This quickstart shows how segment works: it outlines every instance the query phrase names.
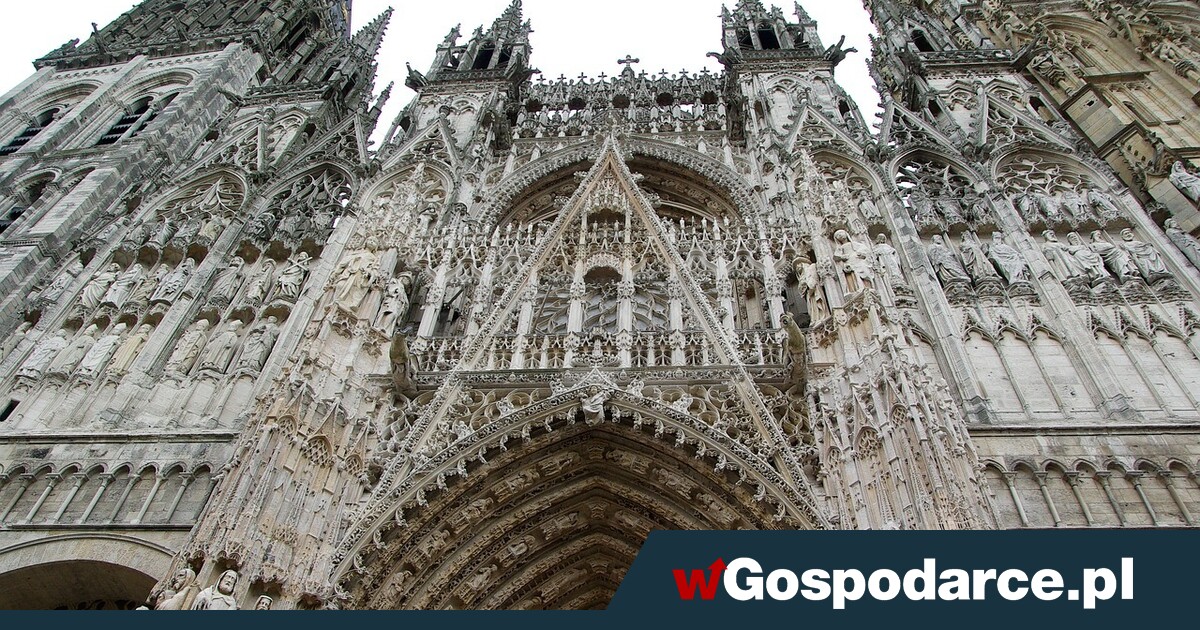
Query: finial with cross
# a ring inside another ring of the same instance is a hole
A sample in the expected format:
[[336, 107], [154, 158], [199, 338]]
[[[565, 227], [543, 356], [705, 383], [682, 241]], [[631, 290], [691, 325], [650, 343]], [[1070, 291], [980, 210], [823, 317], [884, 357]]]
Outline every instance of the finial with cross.
[[618, 60], [618, 64], [624, 64], [631, 69], [632, 64], [640, 63], [640, 58], [634, 58], [630, 55], [628, 55], [623, 59]]

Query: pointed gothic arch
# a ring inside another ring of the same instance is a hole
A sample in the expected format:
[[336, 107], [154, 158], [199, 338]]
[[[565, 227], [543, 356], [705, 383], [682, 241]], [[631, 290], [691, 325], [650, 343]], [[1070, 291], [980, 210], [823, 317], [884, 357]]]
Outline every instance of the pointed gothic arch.
[[[373, 502], [340, 546], [345, 558], [335, 573], [353, 608], [593, 608], [605, 605], [651, 529], [728, 529], [827, 528], [824, 517], [767, 464], [728, 438], [720, 429], [667, 404], [604, 384], [593, 376], [591, 381], [497, 420], [427, 463], [413, 481]], [[594, 411], [597, 398], [604, 399], [604, 411]]]

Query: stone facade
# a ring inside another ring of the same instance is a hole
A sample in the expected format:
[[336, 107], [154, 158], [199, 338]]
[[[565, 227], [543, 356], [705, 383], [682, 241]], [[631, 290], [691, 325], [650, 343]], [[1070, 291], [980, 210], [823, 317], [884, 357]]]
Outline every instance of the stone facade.
[[[885, 107], [875, 134], [833, 76], [850, 49], [821, 42], [813, 20], [746, 0], [723, 12], [722, 73], [645, 74], [629, 58], [615, 77], [549, 81], [537, 76], [520, 0], [468, 37], [452, 29], [429, 70], [405, 77], [417, 96], [369, 149], [389, 87], [376, 95], [374, 62], [390, 13], [351, 33], [347, 2], [306, 0], [254, 3], [147, 1], [81, 44], [73, 41], [39, 61], [39, 72], [0, 100], [0, 192], [8, 205], [0, 264], [0, 607], [313, 608], [602, 608], [650, 530], [768, 528], [931, 529], [1046, 527], [1192, 527], [1200, 516], [1200, 245], [1193, 236], [1200, 186], [1187, 139], [1163, 145], [1153, 167], [1138, 171], [1106, 133], [1129, 133], [1078, 110], [1083, 84], [1117, 89], [1107, 75], [1054, 79], [1075, 14], [1128, 25], [1102, 62], [1168, 94], [1196, 87], [1182, 60], [1168, 73], [1126, 45], [1149, 23], [1195, 58], [1196, 4], [1152, 1], [1127, 18], [1103, 2], [868, 1], [880, 32], [872, 62]], [[1163, 108], [1195, 114], [1194, 103]]]

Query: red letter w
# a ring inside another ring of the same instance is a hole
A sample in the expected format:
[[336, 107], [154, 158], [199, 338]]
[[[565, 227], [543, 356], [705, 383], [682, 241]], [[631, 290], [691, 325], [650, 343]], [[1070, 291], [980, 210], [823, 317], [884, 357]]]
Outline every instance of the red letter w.
[[682, 600], [690, 601], [694, 599], [695, 595], [698, 589], [702, 600], [708, 601], [714, 599], [720, 578], [725, 566], [722, 559], [719, 559], [709, 567], [710, 575], [706, 582], [703, 570], [692, 570], [689, 580], [684, 570], [679, 569], [673, 570], [674, 576], [679, 593]]

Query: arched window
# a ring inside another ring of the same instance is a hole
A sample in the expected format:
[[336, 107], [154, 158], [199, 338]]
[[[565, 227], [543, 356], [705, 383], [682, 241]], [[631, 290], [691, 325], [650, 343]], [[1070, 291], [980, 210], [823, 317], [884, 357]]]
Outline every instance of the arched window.
[[764, 21], [758, 25], [758, 34], [760, 43], [763, 50], [772, 50], [781, 48], [778, 37], [774, 29], [769, 23]]
[[496, 51], [495, 45], [491, 42], [484, 42], [477, 53], [473, 67], [473, 70], [486, 70], [490, 68], [493, 57]]
[[740, 48], [748, 50], [753, 50], [754, 46], [750, 31], [744, 28], [742, 28], [737, 30], [738, 43]]
[[35, 118], [34, 122], [19, 135], [2, 148], [0, 148], [0, 156], [10, 155], [21, 149], [53, 122], [57, 117], [61, 110], [58, 108], [52, 108], [42, 113]]
[[920, 52], [935, 52], [934, 48], [930, 43], [925, 33], [919, 30], [914, 30], [911, 35], [913, 43]]
[[155, 100], [151, 97], [145, 97], [137, 101], [128, 108], [126, 112], [96, 144], [96, 146], [103, 146], [115, 144], [124, 139], [136, 137], [176, 98], [177, 94], [171, 94]]
[[5, 231], [19, 219], [33, 206], [42, 198], [48, 186], [53, 180], [49, 178], [45, 178], [38, 181], [27, 188], [23, 193], [19, 195], [20, 201], [0, 217], [0, 232]]

